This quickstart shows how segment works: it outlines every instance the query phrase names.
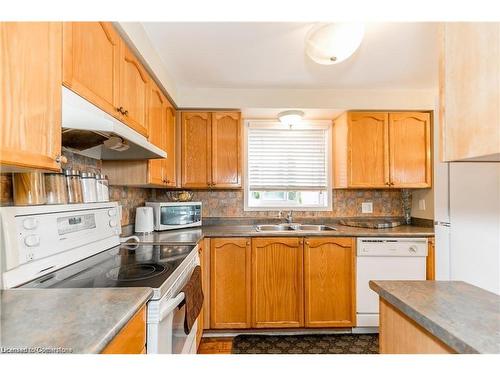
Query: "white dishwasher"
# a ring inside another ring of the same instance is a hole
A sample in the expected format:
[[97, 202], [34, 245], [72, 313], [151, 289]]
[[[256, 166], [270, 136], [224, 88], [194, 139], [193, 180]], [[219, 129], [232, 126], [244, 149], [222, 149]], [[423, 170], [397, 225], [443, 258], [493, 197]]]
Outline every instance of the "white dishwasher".
[[369, 288], [369, 280], [426, 280], [427, 238], [395, 238], [391, 237], [379, 238], [373, 237], [369, 238], [357, 238], [356, 296], [357, 316], [357, 327], [352, 332], [373, 332], [379, 324], [379, 295]]

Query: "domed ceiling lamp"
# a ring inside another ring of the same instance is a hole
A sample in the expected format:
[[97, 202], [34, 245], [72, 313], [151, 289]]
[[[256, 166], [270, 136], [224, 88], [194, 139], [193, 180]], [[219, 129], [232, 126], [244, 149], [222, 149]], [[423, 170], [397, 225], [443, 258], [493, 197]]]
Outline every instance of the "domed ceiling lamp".
[[278, 116], [279, 121], [283, 124], [288, 125], [295, 125], [301, 122], [303, 117], [304, 117], [304, 112], [299, 110], [288, 110], [279, 113]]
[[306, 36], [306, 54], [314, 61], [319, 64], [326, 65], [330, 65], [339, 63], [347, 59], [357, 50], [360, 45], [364, 35], [364, 25], [361, 23], [333, 23], [325, 24], [324, 23], [313, 26]]

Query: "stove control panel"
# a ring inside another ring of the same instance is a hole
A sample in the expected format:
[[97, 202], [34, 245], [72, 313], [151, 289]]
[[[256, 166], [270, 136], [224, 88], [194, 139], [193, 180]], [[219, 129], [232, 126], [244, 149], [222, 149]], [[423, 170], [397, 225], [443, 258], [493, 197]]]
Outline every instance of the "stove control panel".
[[42, 259], [48, 259], [55, 256], [66, 257], [70, 252], [83, 253], [85, 249], [106, 250], [106, 248], [99, 249], [100, 244], [109, 248], [109, 244], [119, 244], [119, 236], [121, 229], [119, 222], [120, 207], [114, 202], [85, 204], [14, 207], [2, 207], [0, 212], [2, 229], [5, 234], [2, 245], [5, 262], [4, 271], [8, 271], [25, 264], [30, 264]]

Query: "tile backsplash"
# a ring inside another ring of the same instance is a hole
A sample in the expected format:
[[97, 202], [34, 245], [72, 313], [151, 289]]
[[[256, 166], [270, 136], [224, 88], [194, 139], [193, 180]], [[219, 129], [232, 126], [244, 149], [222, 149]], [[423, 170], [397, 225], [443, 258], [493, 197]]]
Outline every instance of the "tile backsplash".
[[[403, 216], [402, 195], [400, 190], [333, 190], [333, 211], [300, 211], [294, 212], [294, 217], [366, 217]], [[196, 190], [193, 197], [193, 201], [201, 201], [203, 205], [203, 217], [277, 218], [278, 211], [244, 211], [244, 190]], [[167, 201], [167, 190], [128, 187], [120, 186], [110, 186], [110, 200], [119, 202], [122, 206], [122, 225], [134, 224], [135, 218], [135, 208], [143, 205], [148, 200]], [[95, 172], [99, 172], [101, 168], [101, 161], [65, 151], [62, 153], [69, 159], [64, 168], [69, 168]], [[0, 205], [13, 205], [12, 188], [12, 180], [10, 174], [0, 174]], [[373, 202], [373, 213], [367, 214], [361, 213], [361, 202]]]
[[[333, 211], [295, 211], [293, 216], [300, 217], [372, 217], [395, 216], [403, 216], [403, 211], [400, 190], [333, 190]], [[270, 217], [274, 218], [278, 216], [278, 211], [244, 211], [244, 194], [243, 190], [220, 190], [204, 191], [193, 191], [193, 200], [203, 202], [203, 217]], [[166, 190], [159, 189], [155, 189], [152, 194], [152, 200], [167, 200]], [[373, 213], [367, 214], [361, 213], [361, 202], [373, 202]]]

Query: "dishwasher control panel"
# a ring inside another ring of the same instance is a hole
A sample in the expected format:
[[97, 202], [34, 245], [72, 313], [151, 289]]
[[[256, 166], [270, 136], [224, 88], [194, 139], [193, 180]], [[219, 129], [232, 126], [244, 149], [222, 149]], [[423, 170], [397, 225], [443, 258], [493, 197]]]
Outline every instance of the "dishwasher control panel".
[[380, 256], [409, 257], [407, 256], [422, 257], [427, 256], [428, 250], [428, 242], [427, 238], [405, 238], [383, 237], [366, 237], [366, 238], [357, 238], [357, 256], [369, 256], [373, 257]]

